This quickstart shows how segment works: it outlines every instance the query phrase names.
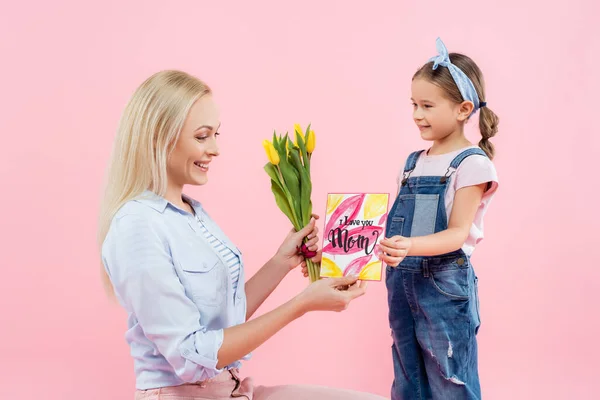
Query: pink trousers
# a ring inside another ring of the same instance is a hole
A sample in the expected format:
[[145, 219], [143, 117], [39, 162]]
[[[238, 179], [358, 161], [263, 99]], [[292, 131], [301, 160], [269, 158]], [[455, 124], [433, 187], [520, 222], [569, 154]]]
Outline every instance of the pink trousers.
[[372, 394], [319, 386], [299, 385], [285, 385], [269, 387], [259, 386], [254, 386], [252, 378], [240, 378], [237, 370], [229, 370], [222, 373], [208, 381], [192, 384], [145, 390], [136, 390], [135, 400], [222, 400], [236, 398], [243, 400], [336, 400], [344, 399], [355, 400], [381, 400], [386, 398]]

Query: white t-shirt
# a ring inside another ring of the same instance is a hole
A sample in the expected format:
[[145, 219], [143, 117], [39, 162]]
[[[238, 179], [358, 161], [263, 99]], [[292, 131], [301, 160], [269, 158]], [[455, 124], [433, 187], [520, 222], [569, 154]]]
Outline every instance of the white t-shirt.
[[[480, 155], [471, 155], [463, 160], [455, 172], [451, 175], [448, 188], [445, 197], [445, 204], [448, 220], [450, 216], [456, 191], [464, 187], [490, 182], [492, 184], [484, 194], [480, 205], [475, 216], [468, 238], [462, 248], [468, 256], [472, 254], [476, 244], [480, 242], [484, 236], [483, 218], [498, 187], [498, 179], [496, 170], [491, 160]], [[427, 151], [423, 151], [418, 158], [415, 169], [409, 177], [426, 176], [444, 176], [453, 159], [460, 153], [468, 148], [477, 148], [477, 146], [470, 146], [452, 152], [440, 155], [427, 155]], [[404, 160], [397, 177], [398, 193], [400, 189], [400, 183], [403, 178], [405, 164]]]

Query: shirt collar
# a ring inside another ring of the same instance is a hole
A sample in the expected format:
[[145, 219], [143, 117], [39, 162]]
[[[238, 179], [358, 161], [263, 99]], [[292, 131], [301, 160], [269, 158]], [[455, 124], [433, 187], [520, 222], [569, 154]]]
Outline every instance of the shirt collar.
[[[146, 190], [134, 200], [140, 203], [144, 204], [162, 213], [163, 213], [168, 205], [179, 211], [183, 211], [178, 207], [174, 205], [163, 197], [149, 190]], [[197, 214], [200, 214], [200, 211], [202, 211], [202, 207], [200, 203], [196, 200], [185, 194], [182, 194], [182, 196], [194, 209]]]

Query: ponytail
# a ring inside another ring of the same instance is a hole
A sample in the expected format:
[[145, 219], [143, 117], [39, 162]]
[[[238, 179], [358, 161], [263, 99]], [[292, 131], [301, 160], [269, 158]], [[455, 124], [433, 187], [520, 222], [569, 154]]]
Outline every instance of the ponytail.
[[479, 127], [482, 138], [479, 142], [479, 146], [487, 155], [490, 159], [493, 159], [495, 152], [493, 144], [488, 140], [495, 136], [498, 131], [499, 117], [492, 111], [486, 106], [480, 108], [479, 123]]

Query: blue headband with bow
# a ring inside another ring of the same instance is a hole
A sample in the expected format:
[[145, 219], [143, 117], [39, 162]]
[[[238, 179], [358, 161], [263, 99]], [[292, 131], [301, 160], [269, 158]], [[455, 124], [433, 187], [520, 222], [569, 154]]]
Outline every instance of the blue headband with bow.
[[436, 48], [439, 54], [429, 59], [429, 62], [433, 61], [433, 70], [436, 70], [439, 65], [448, 68], [463, 98], [463, 100], [470, 101], [474, 104], [473, 114], [480, 108], [485, 106], [486, 102], [480, 102], [477, 92], [472, 82], [464, 72], [455, 65], [451, 63], [447, 49], [442, 40], [438, 37], [436, 40]]

